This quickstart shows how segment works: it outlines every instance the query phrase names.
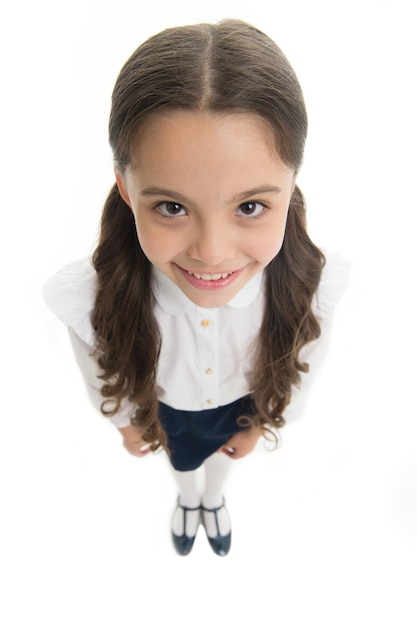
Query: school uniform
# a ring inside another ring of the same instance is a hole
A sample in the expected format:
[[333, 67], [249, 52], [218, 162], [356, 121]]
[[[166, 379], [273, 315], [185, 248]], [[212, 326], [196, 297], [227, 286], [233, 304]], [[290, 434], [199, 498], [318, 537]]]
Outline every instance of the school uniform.
[[[217, 308], [203, 308], [192, 303], [172, 281], [157, 269], [153, 268], [152, 288], [155, 296], [154, 313], [160, 329], [162, 343], [156, 378], [156, 390], [159, 403], [159, 418], [167, 435], [171, 462], [175, 469], [185, 471], [197, 468], [235, 433], [242, 429], [235, 420], [242, 415], [254, 415], [255, 408], [250, 397], [250, 381], [256, 341], [262, 321], [264, 303], [262, 271], [254, 276], [225, 307]], [[101, 372], [94, 352], [96, 339], [91, 319], [95, 301], [97, 278], [90, 259], [86, 258], [64, 267], [46, 283], [42, 293], [49, 308], [68, 327], [74, 353], [84, 379], [91, 402], [98, 411], [103, 401], [100, 390], [103, 383], [98, 377]], [[313, 309], [322, 327], [322, 337], [304, 347], [301, 357], [308, 362], [316, 355], [315, 361], [319, 364], [317, 353], [324, 351], [333, 310], [347, 284], [349, 265], [340, 255], [327, 254], [327, 261], [319, 288], [314, 298]], [[137, 407], [125, 398], [116, 416], [108, 418], [118, 429], [128, 426]], [[301, 412], [303, 396], [296, 391], [297, 405]], [[314, 376], [312, 372], [303, 377], [303, 383]]]

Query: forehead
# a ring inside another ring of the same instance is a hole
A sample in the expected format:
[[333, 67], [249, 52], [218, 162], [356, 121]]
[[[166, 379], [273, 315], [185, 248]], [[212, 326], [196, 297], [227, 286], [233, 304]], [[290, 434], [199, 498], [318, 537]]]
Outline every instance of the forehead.
[[272, 158], [279, 158], [276, 148], [275, 135], [269, 122], [258, 115], [247, 113], [213, 113], [201, 111], [188, 111], [180, 110], [154, 114], [140, 128], [131, 147], [131, 169], [145, 165], [144, 161], [151, 156], [150, 152], [158, 151], [161, 158], [169, 155], [173, 159], [181, 152], [190, 154], [194, 151], [199, 151], [200, 155], [209, 154], [212, 149], [216, 152], [219, 159], [227, 151], [234, 152], [235, 156], [243, 148], [262, 152]]
[[168, 114], [154, 116], [138, 136], [132, 155], [132, 160], [126, 171], [131, 193], [141, 194], [144, 189], [155, 188], [171, 190], [198, 203], [211, 204], [224, 204], [228, 199], [240, 194], [245, 190], [271, 186], [289, 190], [293, 182], [294, 171], [285, 164], [276, 153], [272, 133], [267, 122], [255, 115], [243, 114], [215, 115], [201, 112], [176, 112]]

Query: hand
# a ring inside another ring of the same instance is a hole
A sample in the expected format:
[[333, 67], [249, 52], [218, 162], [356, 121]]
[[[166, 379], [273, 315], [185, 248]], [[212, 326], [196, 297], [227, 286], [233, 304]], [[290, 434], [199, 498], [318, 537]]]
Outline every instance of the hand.
[[263, 430], [259, 427], [252, 427], [234, 434], [218, 451], [219, 453], [223, 453], [234, 459], [238, 459], [243, 457], [250, 453], [254, 448], [258, 439], [262, 434]]
[[132, 455], [138, 457], [142, 457], [150, 453], [151, 451], [148, 443], [144, 442], [140, 435], [140, 431], [135, 427], [130, 426], [118, 429], [121, 433], [123, 437], [123, 444], [126, 450]]

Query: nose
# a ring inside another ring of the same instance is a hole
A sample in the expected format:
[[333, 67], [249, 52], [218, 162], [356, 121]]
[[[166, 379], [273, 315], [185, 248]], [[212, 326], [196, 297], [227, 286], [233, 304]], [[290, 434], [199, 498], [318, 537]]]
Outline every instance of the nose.
[[194, 234], [193, 239], [189, 247], [189, 256], [194, 260], [198, 261], [208, 267], [215, 267], [232, 258], [235, 254], [235, 248], [234, 239], [229, 225], [222, 220], [210, 219], [199, 225]]

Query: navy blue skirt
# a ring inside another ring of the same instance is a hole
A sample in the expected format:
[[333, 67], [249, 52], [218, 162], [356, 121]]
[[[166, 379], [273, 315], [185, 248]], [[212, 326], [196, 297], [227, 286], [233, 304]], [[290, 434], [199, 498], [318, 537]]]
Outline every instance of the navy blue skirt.
[[174, 468], [181, 471], [188, 471], [196, 469], [210, 456], [225, 444], [232, 435], [244, 429], [242, 426], [238, 425], [237, 420], [241, 415], [250, 416], [255, 415], [257, 411], [253, 401], [249, 395], [225, 406], [196, 412], [176, 410], [163, 403], [159, 402], [159, 412], [158, 416], [167, 436], [170, 455], [170, 461]]

